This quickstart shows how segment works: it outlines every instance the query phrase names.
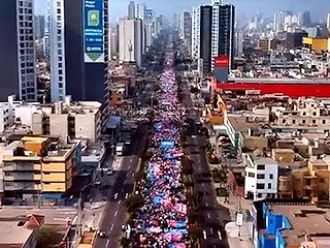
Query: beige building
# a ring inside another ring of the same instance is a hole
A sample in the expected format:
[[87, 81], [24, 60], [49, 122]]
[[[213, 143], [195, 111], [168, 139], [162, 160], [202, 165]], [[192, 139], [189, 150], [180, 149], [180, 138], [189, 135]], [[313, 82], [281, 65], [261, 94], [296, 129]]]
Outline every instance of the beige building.
[[297, 128], [297, 127], [301, 128], [305, 127], [306, 128], [313, 129], [329, 130], [330, 120], [330, 104], [325, 101], [317, 101], [319, 100], [308, 98], [310, 99], [303, 99], [293, 100], [291, 104], [288, 108], [280, 109], [275, 110], [276, 119], [274, 124], [278, 126], [284, 126], [292, 128]]
[[26, 136], [18, 140], [12, 142], [4, 148], [2, 161], [3, 163], [3, 183], [4, 193], [8, 195], [21, 195], [22, 197], [42, 193], [64, 193], [72, 187], [73, 170], [75, 167], [76, 144], [63, 146], [54, 139], [42, 136]]
[[101, 131], [101, 110], [100, 112], [101, 104], [98, 102], [81, 102], [71, 103], [70, 98], [67, 98], [65, 102], [57, 102], [53, 105], [43, 106], [32, 114], [32, 125], [31, 129], [34, 134], [38, 134], [55, 136], [59, 136], [62, 141], [66, 143], [70, 140], [77, 138], [81, 138], [88, 139], [91, 143], [95, 143], [100, 139]]

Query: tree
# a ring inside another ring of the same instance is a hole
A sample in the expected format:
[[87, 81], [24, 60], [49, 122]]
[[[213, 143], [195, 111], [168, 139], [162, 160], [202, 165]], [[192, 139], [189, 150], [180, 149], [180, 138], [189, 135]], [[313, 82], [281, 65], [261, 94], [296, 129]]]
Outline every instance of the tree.
[[135, 212], [143, 205], [144, 201], [143, 197], [139, 194], [132, 196], [126, 200], [126, 205], [128, 209], [128, 212]]
[[120, 241], [121, 245], [121, 247], [125, 248], [129, 248], [130, 246], [130, 242], [131, 244], [130, 240], [125, 237], [122, 237]]
[[52, 227], [44, 227], [40, 229], [39, 229], [37, 233], [37, 244], [36, 248], [43, 248], [52, 247], [52, 246], [57, 244], [57, 241], [59, 241], [59, 238], [60, 234]]

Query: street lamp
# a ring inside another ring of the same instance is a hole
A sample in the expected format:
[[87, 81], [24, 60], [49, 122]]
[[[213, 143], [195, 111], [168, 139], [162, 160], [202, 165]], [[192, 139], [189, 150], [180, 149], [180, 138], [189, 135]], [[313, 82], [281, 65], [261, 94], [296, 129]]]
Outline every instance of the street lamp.
[[83, 201], [82, 197], [85, 190], [91, 187], [96, 186], [98, 186], [102, 183], [100, 182], [94, 182], [86, 185], [81, 189], [78, 201], [78, 226], [79, 226], [78, 230], [79, 238], [82, 234], [82, 229], [81, 216], [83, 209]]

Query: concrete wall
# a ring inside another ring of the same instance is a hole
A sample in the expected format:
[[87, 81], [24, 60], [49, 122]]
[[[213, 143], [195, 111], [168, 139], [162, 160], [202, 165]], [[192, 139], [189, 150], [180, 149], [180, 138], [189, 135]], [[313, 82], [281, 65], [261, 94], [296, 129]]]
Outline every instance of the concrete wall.
[[92, 142], [94, 143], [96, 140], [96, 121], [95, 114], [76, 114], [75, 117], [75, 133], [76, 138], [87, 138]]
[[49, 121], [50, 123], [50, 135], [59, 136], [61, 140], [65, 142], [67, 141], [68, 133], [68, 114], [52, 114], [48, 117], [50, 117]]

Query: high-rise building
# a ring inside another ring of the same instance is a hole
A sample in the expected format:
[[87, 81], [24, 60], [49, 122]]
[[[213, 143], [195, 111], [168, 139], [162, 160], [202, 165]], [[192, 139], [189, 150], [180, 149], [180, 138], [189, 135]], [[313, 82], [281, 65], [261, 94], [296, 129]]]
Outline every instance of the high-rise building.
[[33, 0], [1, 0], [0, 3], [0, 83], [0, 100], [2, 101], [6, 100], [8, 95], [15, 94], [20, 99], [28, 101], [36, 101], [36, 84], [35, 61], [34, 25]]
[[235, 52], [235, 56], [238, 56], [239, 57], [243, 55], [243, 45], [244, 39], [243, 32], [238, 30], [235, 33], [235, 50], [234, 48]]
[[146, 8], [145, 4], [137, 4], [135, 10], [135, 18], [137, 18], [143, 20], [145, 19], [145, 12]]
[[311, 24], [311, 16], [309, 11], [305, 11], [304, 13], [303, 11], [302, 18], [302, 26], [307, 27], [309, 27]]
[[192, 18], [190, 12], [185, 11], [181, 14], [180, 19], [180, 23], [179, 28], [180, 38], [184, 40], [185, 44], [188, 48], [189, 51], [191, 51], [191, 44], [192, 26]]
[[184, 11], [180, 17], [180, 26], [179, 30], [180, 32], [180, 36], [184, 39], [191, 39], [191, 34], [192, 26], [191, 28], [192, 22], [192, 18], [190, 12]]
[[110, 30], [109, 35], [110, 33], [110, 41], [109, 39], [110, 47], [111, 57], [118, 56], [119, 50], [119, 26], [118, 24], [116, 25], [111, 27]]
[[142, 63], [142, 51], [143, 47], [142, 46], [142, 28], [143, 28], [141, 19], [121, 19], [119, 23], [119, 60], [123, 62], [136, 62], [137, 66], [141, 67]]
[[51, 96], [53, 101], [62, 100], [65, 95], [71, 95], [74, 100], [90, 100], [103, 102], [107, 93], [107, 81], [108, 43], [108, 0], [95, 0], [91, 1], [79, 0], [73, 0], [69, 1], [61, 0], [50, 0], [50, 54], [51, 76]]
[[234, 47], [234, 16], [235, 10], [233, 5], [221, 5], [217, 0], [211, 5], [202, 5], [194, 9], [192, 21], [193, 25], [192, 32], [192, 57], [197, 60], [202, 60], [204, 72], [211, 72], [213, 68], [213, 62], [214, 58], [220, 55], [228, 55], [230, 67], [233, 63]]
[[327, 30], [328, 29], [330, 33], [330, 12], [328, 13], [327, 14], [327, 23], [326, 21], [327, 25], [326, 23], [327, 26]]
[[130, 1], [128, 7], [128, 19], [134, 19], [135, 17], [135, 5], [134, 1]]
[[153, 42], [153, 24], [152, 26], [153, 18], [153, 11], [150, 9], [145, 9], [145, 17], [144, 21], [145, 31], [145, 46], [147, 50], [152, 44]]
[[34, 17], [35, 21], [35, 37], [38, 39], [42, 39], [44, 37], [45, 33], [45, 16], [41, 15], [38, 15]]

